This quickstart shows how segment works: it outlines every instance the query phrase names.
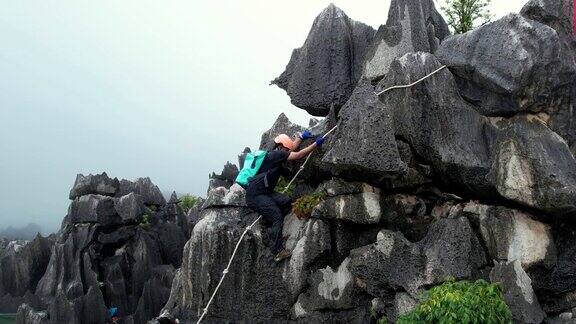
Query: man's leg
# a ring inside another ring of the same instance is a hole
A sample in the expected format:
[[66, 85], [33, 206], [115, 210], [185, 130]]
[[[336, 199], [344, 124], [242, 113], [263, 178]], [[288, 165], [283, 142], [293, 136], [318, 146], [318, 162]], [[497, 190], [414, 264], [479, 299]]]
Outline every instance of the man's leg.
[[279, 207], [283, 213], [283, 215], [285, 215], [289, 213], [291, 209], [292, 205], [292, 199], [286, 195], [276, 192], [275, 192], [270, 195], [271, 197], [276, 203]]
[[283, 230], [283, 215], [275, 200], [271, 197], [267, 195], [258, 195], [258, 196], [247, 198], [247, 205], [256, 212], [263, 216], [266, 221], [272, 225], [273, 238], [275, 241], [273, 249], [274, 255], [283, 249], [282, 228]]

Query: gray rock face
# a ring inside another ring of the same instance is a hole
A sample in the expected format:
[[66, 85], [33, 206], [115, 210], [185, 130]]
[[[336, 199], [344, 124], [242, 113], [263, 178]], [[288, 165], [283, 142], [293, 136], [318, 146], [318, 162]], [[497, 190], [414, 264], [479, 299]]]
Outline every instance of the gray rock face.
[[233, 184], [228, 190], [224, 187], [219, 187], [209, 190], [206, 200], [202, 203], [202, 208], [206, 208], [224, 206], [230, 206], [245, 207], [246, 205], [245, 198], [246, 194], [244, 189], [238, 184]]
[[493, 148], [494, 154], [490, 173], [488, 177], [494, 184], [499, 194], [504, 197], [524, 205], [557, 215], [574, 215], [576, 211], [576, 162], [564, 140], [545, 125], [537, 118], [529, 116], [518, 116], [497, 124], [499, 131], [498, 138]]
[[553, 266], [556, 262], [556, 250], [550, 226], [534, 220], [532, 215], [516, 210], [498, 206], [499, 207], [476, 204], [471, 202], [464, 207], [463, 212], [468, 215], [471, 220], [479, 226], [481, 235], [488, 249], [491, 259], [495, 260], [516, 261], [520, 262], [523, 268], [527, 269], [532, 266], [539, 264], [549, 267]]
[[120, 218], [116, 211], [114, 204], [114, 198], [105, 196], [89, 194], [75, 199], [69, 206], [68, 215], [68, 221], [72, 223], [95, 223], [110, 224], [120, 222]]
[[31, 307], [27, 304], [23, 304], [18, 308], [16, 324], [45, 324], [49, 323], [48, 318], [48, 314], [42, 311], [38, 312]]
[[[330, 245], [328, 227], [320, 220], [311, 219], [300, 226], [296, 225], [285, 231], [289, 235], [294, 236], [287, 245], [293, 246], [292, 257], [280, 265], [274, 265], [268, 245], [272, 244], [271, 240], [260, 222], [247, 233], [225, 280], [208, 313], [208, 317], [228, 318], [238, 321], [274, 321], [286, 316], [296, 298], [304, 286], [309, 272], [315, 270], [314, 266], [321, 266], [321, 260], [327, 256]], [[180, 273], [176, 275], [170, 299], [161, 314], [183, 320], [194, 320], [202, 310], [217, 284], [239, 237], [247, 224], [251, 223], [257, 216], [246, 209], [234, 207], [204, 208], [200, 221], [195, 226], [191, 237], [184, 249], [184, 259]]]
[[401, 160], [394, 136], [391, 111], [386, 110], [374, 92], [373, 86], [366, 80], [361, 80], [348, 101], [340, 111], [340, 120], [330, 149], [324, 156], [322, 160], [325, 169], [334, 175], [373, 182], [382, 182], [382, 178], [389, 178], [406, 172], [407, 167]]
[[355, 87], [362, 73], [362, 65], [366, 52], [374, 34], [374, 30], [369, 26], [351, 19], [340, 9], [331, 3], [315, 20], [304, 44], [301, 48], [294, 50], [285, 71], [276, 79], [272, 83], [285, 90], [290, 97], [292, 104], [307, 111], [311, 114], [317, 116], [326, 116], [333, 104], [336, 108], [343, 106]]
[[138, 303], [137, 309], [134, 315], [134, 323], [144, 323], [148, 320], [157, 316], [164, 306], [170, 295], [171, 287], [175, 272], [174, 268], [170, 265], [163, 266], [160, 266], [154, 269], [151, 277], [144, 286], [142, 294]]
[[147, 205], [152, 205], [161, 206], [166, 204], [166, 201], [159, 188], [151, 182], [150, 178], [146, 177], [147, 178], [139, 178], [133, 182], [128, 180], [122, 179], [120, 182], [120, 197], [132, 192], [139, 195], [143, 197], [143, 202]]
[[364, 75], [370, 79], [378, 79], [386, 75], [393, 60], [402, 56], [407, 53], [420, 51], [432, 53], [436, 51], [441, 40], [450, 34], [448, 27], [442, 17], [436, 10], [432, 0], [420, 0], [416, 1], [402, 0], [393, 0], [389, 10], [387, 23], [379, 28], [369, 49], [364, 66]]
[[330, 197], [319, 203], [312, 211], [312, 217], [321, 218], [331, 220], [341, 220], [359, 224], [376, 224], [380, 222], [382, 213], [380, 203], [380, 189], [368, 185], [364, 185], [363, 193], [350, 195], [341, 195], [334, 197]]
[[87, 176], [80, 174], [77, 175], [74, 185], [70, 192], [69, 197], [72, 200], [84, 195], [93, 194], [108, 196], [115, 196], [120, 189], [120, 183], [117, 178], [112, 179], [104, 172], [101, 174], [94, 175], [90, 174]]
[[114, 201], [115, 209], [118, 214], [121, 218], [123, 223], [128, 223], [135, 222], [143, 215], [145, 211], [145, 207], [143, 201], [142, 196], [131, 192], [130, 194], [125, 195]]
[[420, 242], [412, 243], [405, 239], [401, 233], [382, 230], [378, 235], [377, 242], [373, 244], [353, 250], [350, 255], [350, 271], [360, 280], [365, 283], [367, 292], [374, 296], [383, 296], [388, 292], [400, 287], [412, 294], [416, 294], [423, 286], [440, 283], [449, 275], [459, 279], [472, 278], [477, 274], [477, 270], [486, 263], [485, 256], [477, 237], [466, 218], [442, 219], [431, 225], [427, 236]]
[[50, 252], [51, 248], [54, 243], [54, 236], [43, 238], [39, 234], [35, 239], [17, 248], [10, 249], [2, 256], [0, 256], [0, 300], [0, 304], [7, 307], [0, 307], [0, 312], [12, 313], [17, 311], [17, 305], [7, 305], [7, 299], [19, 297], [24, 297], [28, 293], [33, 293], [36, 289], [38, 282], [46, 270], [50, 257]]
[[235, 182], [236, 177], [240, 171], [237, 166], [229, 162], [227, 162], [224, 167], [221, 173], [217, 174], [213, 172], [209, 177], [209, 184], [208, 191], [215, 188], [220, 187], [230, 188]]
[[[494, 190], [486, 178], [490, 168], [490, 153], [489, 144], [495, 139], [495, 131], [489, 122], [477, 113], [472, 106], [464, 101], [458, 93], [454, 79], [450, 72], [445, 69], [415, 87], [390, 91], [380, 96], [386, 110], [392, 114], [395, 135], [409, 144], [413, 151], [423, 163], [430, 165], [443, 181], [472, 191], [481, 196], [494, 194]], [[432, 72], [442, 65], [430, 54], [420, 52], [413, 54], [408, 54], [392, 63], [388, 75], [378, 84], [377, 91], [398, 84], [408, 84]]]
[[512, 313], [514, 320], [524, 323], [541, 323], [545, 317], [545, 313], [541, 309], [540, 305], [531, 285], [531, 280], [522, 268], [521, 263], [517, 260], [506, 263], [497, 263], [490, 273], [490, 280], [493, 282], [498, 282], [502, 284], [504, 292], [504, 298]]
[[[576, 75], [576, 68], [572, 62], [567, 62], [563, 56], [563, 47], [555, 30], [545, 25], [516, 14], [510, 14], [494, 22], [485, 25], [464, 34], [452, 36], [443, 41], [437, 53], [439, 60], [460, 77], [478, 86], [496, 94], [495, 96], [484, 96], [487, 92], [477, 97], [464, 95], [477, 104], [479, 111], [486, 115], [505, 115], [522, 111], [538, 112], [546, 110], [558, 104], [558, 97], [560, 93], [570, 94], [569, 87]], [[502, 100], [509, 97], [513, 100]]]
[[125, 195], [114, 197], [92, 194], [80, 196], [71, 202], [68, 214], [47, 262], [47, 267], [38, 283], [35, 293], [43, 302], [42, 308], [48, 312], [48, 323], [103, 323], [107, 321], [107, 307], [118, 307], [120, 318], [135, 320], [141, 324], [156, 316], [168, 298], [175, 267], [181, 266], [183, 248], [189, 233], [189, 225], [185, 215], [174, 199], [168, 204], [161, 205], [159, 189], [146, 178], [133, 183], [123, 180], [121, 188], [127, 191]]
[[418, 305], [418, 301], [407, 293], [402, 292], [396, 293], [392, 307], [390, 313], [390, 320], [396, 321], [400, 316], [405, 314], [415, 309]]
[[313, 273], [308, 279], [310, 288], [300, 295], [296, 303], [291, 310], [291, 316], [294, 318], [304, 318], [311, 312], [327, 309], [336, 310], [342, 310], [351, 309], [366, 303], [366, 298], [361, 298], [358, 289], [356, 289], [353, 274], [348, 270], [349, 259], [345, 259], [337, 269], [333, 269], [329, 266]]
[[260, 150], [272, 150], [275, 145], [274, 143], [274, 139], [277, 135], [282, 134], [286, 134], [292, 138], [297, 132], [301, 132], [305, 129], [299, 125], [292, 123], [284, 113], [281, 113], [276, 120], [270, 129], [263, 133], [260, 144]]

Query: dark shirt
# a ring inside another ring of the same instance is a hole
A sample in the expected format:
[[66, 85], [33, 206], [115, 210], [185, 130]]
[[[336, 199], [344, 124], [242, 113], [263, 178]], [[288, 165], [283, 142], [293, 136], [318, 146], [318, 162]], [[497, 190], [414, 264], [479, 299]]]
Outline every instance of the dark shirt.
[[268, 151], [264, 160], [256, 176], [249, 181], [247, 188], [247, 194], [252, 196], [256, 195], [272, 193], [281, 175], [285, 175], [287, 173], [287, 169], [283, 165], [287, 160], [290, 152], [279, 150], [275, 150], [271, 151]]

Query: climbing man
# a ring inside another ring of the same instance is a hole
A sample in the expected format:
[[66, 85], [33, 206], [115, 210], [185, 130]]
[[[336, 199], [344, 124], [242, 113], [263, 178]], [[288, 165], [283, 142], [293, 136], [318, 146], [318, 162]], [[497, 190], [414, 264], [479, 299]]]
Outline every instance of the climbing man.
[[261, 215], [267, 223], [271, 224], [272, 228], [274, 242], [273, 253], [276, 255], [274, 260], [278, 262], [291, 256], [291, 252], [284, 248], [283, 237], [282, 233], [283, 229], [284, 211], [292, 205], [290, 198], [280, 193], [275, 192], [274, 190], [281, 175], [287, 175], [287, 170], [284, 162], [302, 159], [311, 153], [316, 147], [320, 147], [324, 141], [324, 137], [321, 136], [316, 138], [314, 143], [299, 151], [294, 151], [304, 139], [315, 138], [308, 130], [298, 134], [293, 141], [287, 134], [279, 134], [274, 140], [274, 146], [273, 150], [266, 152], [264, 159], [256, 175], [250, 179], [246, 188], [246, 202], [248, 207]]

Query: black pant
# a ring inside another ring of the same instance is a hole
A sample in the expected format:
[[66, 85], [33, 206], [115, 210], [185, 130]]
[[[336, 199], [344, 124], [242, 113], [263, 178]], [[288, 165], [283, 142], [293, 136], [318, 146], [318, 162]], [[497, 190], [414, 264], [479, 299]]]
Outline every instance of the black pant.
[[277, 253], [283, 249], [283, 238], [282, 234], [283, 228], [284, 213], [289, 209], [291, 203], [291, 199], [285, 195], [276, 192], [269, 194], [251, 195], [247, 195], [246, 200], [247, 206], [261, 215], [267, 223], [272, 225], [273, 237], [275, 241], [273, 248], [273, 253]]

